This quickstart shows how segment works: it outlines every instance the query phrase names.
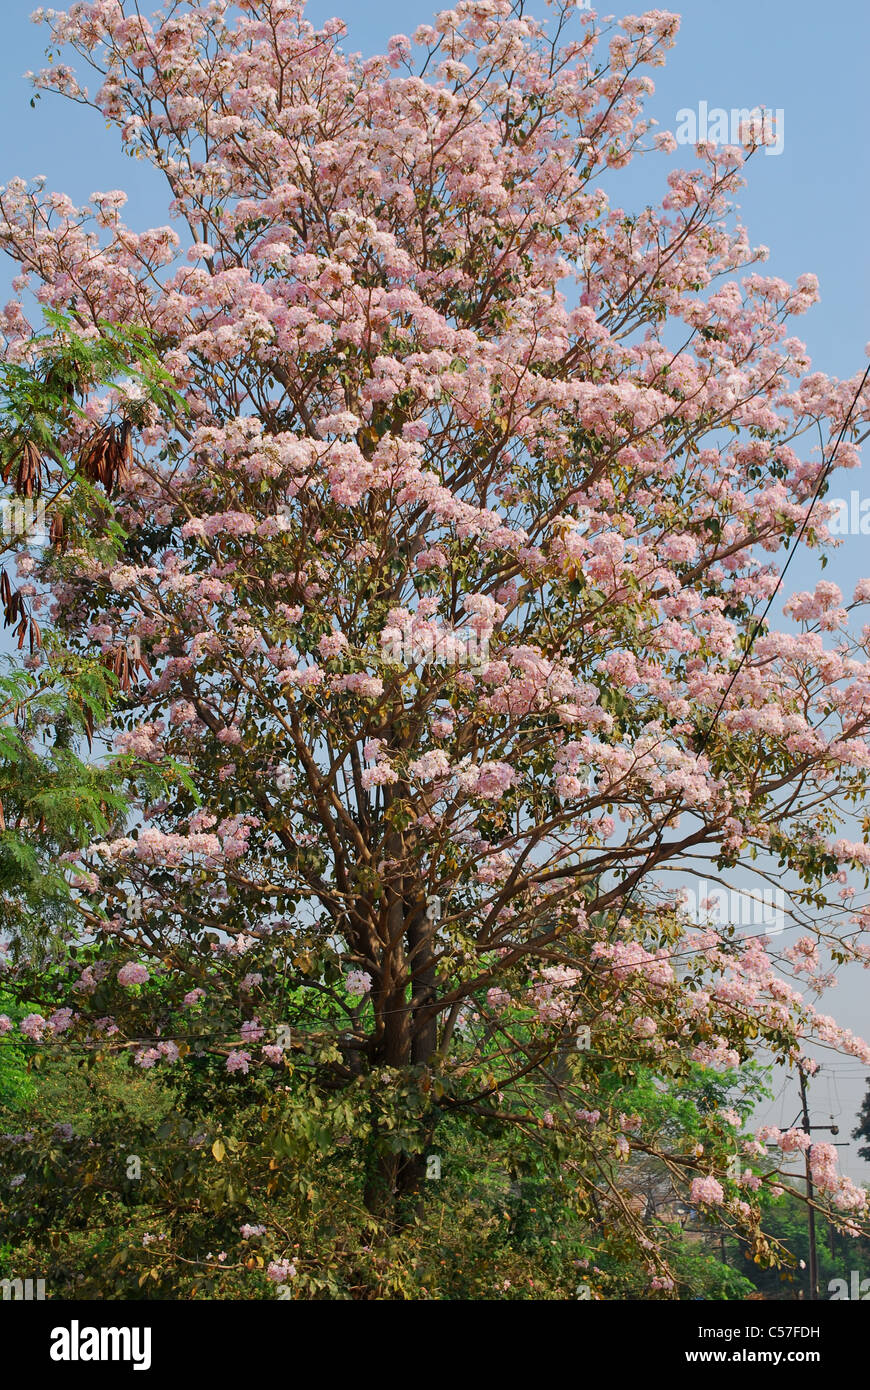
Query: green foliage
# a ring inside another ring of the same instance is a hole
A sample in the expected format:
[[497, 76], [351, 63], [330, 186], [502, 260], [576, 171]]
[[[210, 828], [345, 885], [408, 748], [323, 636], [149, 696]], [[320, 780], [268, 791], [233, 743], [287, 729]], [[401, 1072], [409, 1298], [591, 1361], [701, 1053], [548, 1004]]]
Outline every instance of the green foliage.
[[[0, 1114], [11, 1114], [35, 1100], [37, 1092], [33, 1078], [28, 1075], [26, 1049], [22, 1040], [14, 1034], [0, 1036]], [[17, 1018], [15, 1001], [0, 989], [0, 1014]]]
[[[530, 1095], [529, 1117], [521, 1129], [494, 1113], [470, 1114], [440, 1096], [427, 1069], [358, 1076], [350, 1086], [330, 1091], [318, 1083], [334, 1045], [300, 1037], [276, 1067], [227, 1076], [223, 1058], [200, 1048], [220, 1024], [206, 1004], [214, 980], [205, 979], [206, 999], [193, 1010], [177, 1046], [187, 1054], [185, 1065], [153, 1070], [113, 1054], [110, 1036], [101, 1050], [75, 1054], [62, 1044], [29, 1048], [31, 1089], [0, 1105], [0, 1128], [34, 1135], [29, 1145], [0, 1139], [0, 1217], [8, 1242], [8, 1271], [40, 1268], [56, 1297], [260, 1299], [282, 1296], [268, 1270], [273, 1261], [291, 1260], [296, 1272], [285, 1281], [291, 1297], [306, 1299], [574, 1299], [584, 1296], [586, 1271], [595, 1271], [596, 1298], [649, 1297], [650, 1276], [637, 1245], [616, 1231], [591, 1191], [582, 1153], [550, 1124], [546, 1084]], [[699, 1068], [670, 1096], [642, 1071], [631, 1086], [612, 1077], [613, 1096], [634, 1110], [648, 1112], [688, 1150], [736, 1088], [737, 1104], [750, 1105], [761, 1086], [757, 1077], [718, 1077]], [[746, 1276], [723, 1264], [705, 1236], [690, 1238], [665, 1214], [658, 1222], [680, 1297], [740, 1298], [753, 1288]], [[428, 1178], [405, 1201], [400, 1222], [383, 1222], [371, 1211], [370, 1185], [385, 1157], [410, 1151], [440, 1160], [440, 1176]], [[614, 1201], [663, 1184], [661, 1165], [639, 1158], [611, 1167]], [[165, 998], [157, 980], [130, 992], [130, 1015]], [[242, 1227], [264, 1228], [260, 1234], [242, 1236]]]
[[[118, 679], [97, 654], [83, 656], [70, 649], [57, 632], [42, 633], [29, 603], [3, 573], [6, 624], [16, 626], [19, 651], [0, 655], [0, 934], [27, 947], [55, 948], [74, 915], [74, 900], [62, 858], [124, 822], [128, 804], [122, 785], [133, 769], [130, 758], [85, 762], [80, 754], [117, 699]], [[6, 484], [4, 503], [39, 500], [49, 516], [62, 521], [62, 534], [75, 533], [78, 548], [99, 553], [120, 548], [124, 537], [107, 498], [62, 446], [72, 423], [87, 419], [79, 403], [92, 390], [123, 378], [137, 385], [141, 398], [131, 403], [130, 414], [140, 416], [149, 403], [167, 409], [180, 403], [147, 333], [135, 326], [100, 325], [100, 333], [85, 339], [68, 317], [46, 309], [46, 333], [31, 340], [25, 362], [0, 361], [0, 472]], [[21, 553], [22, 536], [7, 535], [6, 554]], [[30, 657], [23, 666], [20, 653], [27, 639]]]

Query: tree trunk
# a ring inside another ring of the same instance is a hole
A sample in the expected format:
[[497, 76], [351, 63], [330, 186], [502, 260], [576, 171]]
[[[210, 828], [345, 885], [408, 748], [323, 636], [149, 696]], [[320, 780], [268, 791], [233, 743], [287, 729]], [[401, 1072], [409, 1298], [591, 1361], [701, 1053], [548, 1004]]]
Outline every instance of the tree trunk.
[[[393, 1068], [428, 1065], [437, 1049], [437, 1017], [418, 1022], [419, 1011], [434, 999], [436, 981], [433, 942], [435, 923], [428, 921], [418, 895], [417, 902], [408, 914], [406, 901], [400, 899], [392, 904], [388, 919], [394, 934], [403, 916], [407, 925], [402, 942], [393, 949], [394, 968], [399, 967], [392, 987], [382, 998], [384, 1029], [380, 1059], [384, 1065]], [[379, 1152], [377, 1132], [372, 1137], [364, 1197], [366, 1208], [394, 1230], [399, 1229], [421, 1213], [426, 1167], [426, 1150], [396, 1154]], [[410, 969], [412, 991], [410, 1002], [406, 997], [407, 978], [406, 964]]]

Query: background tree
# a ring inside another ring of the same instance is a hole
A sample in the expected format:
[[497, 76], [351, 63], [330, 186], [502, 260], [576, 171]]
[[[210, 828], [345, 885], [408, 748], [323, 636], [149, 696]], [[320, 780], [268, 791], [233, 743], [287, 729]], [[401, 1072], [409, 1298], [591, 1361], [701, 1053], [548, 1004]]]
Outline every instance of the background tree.
[[870, 1162], [870, 1090], [864, 1099], [859, 1116], [859, 1123], [852, 1133], [852, 1139], [863, 1139], [869, 1142], [858, 1148], [858, 1155]]
[[43, 948], [77, 916], [70, 892], [71, 854], [97, 836], [124, 824], [128, 806], [120, 785], [120, 770], [80, 759], [75, 748], [84, 738], [91, 747], [95, 725], [104, 722], [112, 696], [140, 664], [133, 650], [116, 649], [97, 655], [75, 653], [51, 625], [38, 621], [50, 600], [33, 580], [46, 545], [61, 551], [73, 540], [82, 556], [92, 553], [103, 562], [115, 552], [121, 533], [113, 519], [109, 494], [118, 482], [99, 434], [75, 458], [62, 452], [71, 421], [88, 422], [83, 407], [89, 397], [122, 375], [144, 393], [166, 394], [166, 378], [141, 333], [107, 324], [83, 337], [65, 316], [47, 312], [47, 331], [20, 344], [0, 366], [0, 521], [0, 591], [5, 627], [12, 630], [14, 649], [3, 654], [0, 675], [0, 931], [5, 937]]

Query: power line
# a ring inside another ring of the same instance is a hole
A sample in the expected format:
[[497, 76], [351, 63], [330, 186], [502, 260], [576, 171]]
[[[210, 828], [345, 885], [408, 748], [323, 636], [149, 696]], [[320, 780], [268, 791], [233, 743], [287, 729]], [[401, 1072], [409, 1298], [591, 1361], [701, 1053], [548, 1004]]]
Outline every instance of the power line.
[[[757, 621], [738, 664], [730, 679], [708, 726], [702, 733], [696, 752], [698, 758], [703, 753], [737, 679], [750, 656], [756, 640], [763, 627], [806, 530], [814, 508], [832, 468], [854, 411], [870, 374], [870, 364], [864, 372], [828, 460], [822, 460], [822, 468], [810, 503], [776, 584], [760, 617]], [[681, 791], [669, 814], [661, 824], [651, 850], [652, 854], [661, 845], [667, 823], [673, 813], [681, 806], [685, 794]], [[624, 899], [620, 911], [620, 918], [624, 915], [642, 880], [638, 878]], [[626, 882], [631, 875], [627, 874], [622, 881]]]

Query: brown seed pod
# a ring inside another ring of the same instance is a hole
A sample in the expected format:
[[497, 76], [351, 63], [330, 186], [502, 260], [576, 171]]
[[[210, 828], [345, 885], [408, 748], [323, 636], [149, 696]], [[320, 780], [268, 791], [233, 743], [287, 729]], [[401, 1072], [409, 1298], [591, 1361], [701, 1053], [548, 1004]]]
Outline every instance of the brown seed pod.
[[132, 427], [129, 421], [125, 420], [118, 424], [103, 425], [87, 440], [80, 453], [79, 466], [84, 477], [101, 485], [110, 496], [118, 485], [126, 480], [133, 462]]
[[79, 457], [79, 465], [83, 475], [88, 480], [105, 486], [111, 475], [107, 457], [111, 431], [111, 426], [104, 426], [97, 430], [84, 444]]
[[24, 605], [19, 591], [13, 588], [9, 579], [8, 574], [5, 569], [0, 574], [0, 603], [3, 607], [4, 615], [4, 625], [8, 627], [18, 620], [24, 611]]
[[118, 443], [120, 458], [118, 473], [118, 480], [122, 483], [126, 482], [132, 469], [134, 458], [133, 453], [132, 426], [129, 420], [124, 420], [118, 430]]
[[43, 487], [43, 475], [44, 459], [38, 447], [30, 440], [26, 440], [10, 454], [2, 469], [2, 480], [6, 484], [14, 467], [16, 471], [14, 490], [17, 496], [29, 498], [40, 495]]
[[125, 693], [129, 691], [140, 670], [149, 681], [152, 677], [150, 668], [145, 658], [137, 651], [131, 652], [126, 645], [121, 644], [108, 649], [103, 655], [102, 660], [104, 665], [117, 677], [120, 688]]
[[3, 609], [5, 627], [10, 627], [16, 624], [15, 634], [19, 651], [28, 642], [31, 656], [41, 645], [41, 631], [38, 624], [29, 612], [19, 590], [13, 588], [5, 570], [0, 573], [0, 603]]

